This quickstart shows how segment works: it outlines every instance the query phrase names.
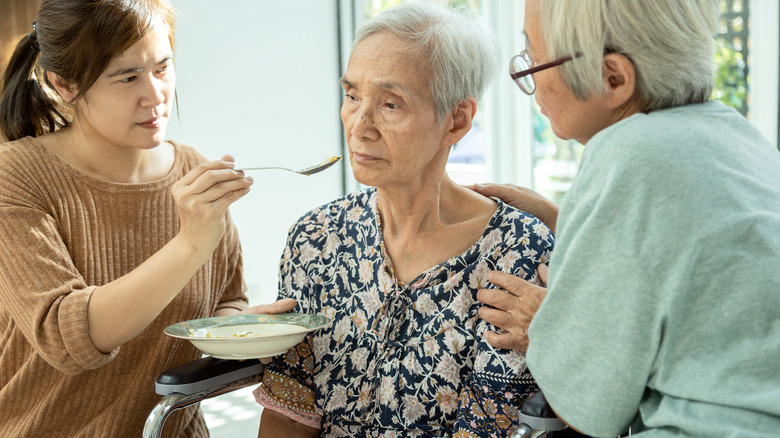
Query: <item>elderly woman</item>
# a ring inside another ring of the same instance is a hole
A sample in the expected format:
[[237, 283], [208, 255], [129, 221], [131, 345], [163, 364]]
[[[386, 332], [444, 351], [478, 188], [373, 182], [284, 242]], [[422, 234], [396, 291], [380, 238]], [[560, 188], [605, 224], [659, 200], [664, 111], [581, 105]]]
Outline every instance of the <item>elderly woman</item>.
[[264, 407], [259, 436], [506, 436], [517, 423], [517, 409], [529, 394], [538, 390], [525, 367], [522, 353], [492, 348], [483, 338], [485, 331], [496, 329], [477, 318], [476, 290], [488, 286], [488, 272], [498, 270], [529, 279], [552, 250], [553, 238], [548, 228], [534, 217], [455, 184], [444, 172], [448, 154], [471, 128], [478, 99], [495, 70], [499, 58], [492, 34], [474, 19], [424, 2], [393, 7], [365, 24], [357, 33], [346, 72], [341, 80], [345, 95], [341, 113], [355, 179], [371, 188], [341, 198], [305, 214], [291, 229], [281, 263], [280, 297], [297, 299], [299, 312], [315, 312], [333, 318], [332, 326], [315, 334], [269, 365], [255, 397]]
[[[780, 292], [780, 153], [737, 112], [709, 99], [713, 88], [713, 37], [718, 21], [718, 1], [671, 0], [633, 1], [527, 0], [525, 18], [527, 50], [512, 62], [512, 75], [526, 94], [533, 94], [558, 136], [586, 143], [581, 168], [559, 211], [557, 247], [550, 264], [549, 293], [530, 324], [527, 363], [556, 413], [575, 428], [593, 435], [614, 437], [631, 429], [635, 436], [775, 437], [780, 429]], [[498, 346], [523, 348], [522, 336], [530, 316], [510, 294], [483, 289], [478, 297], [496, 309], [485, 308], [482, 316], [510, 332], [489, 337]], [[496, 276], [504, 288], [527, 299], [544, 293], [542, 289], [519, 279]], [[483, 193], [513, 195], [511, 188], [493, 187]]]

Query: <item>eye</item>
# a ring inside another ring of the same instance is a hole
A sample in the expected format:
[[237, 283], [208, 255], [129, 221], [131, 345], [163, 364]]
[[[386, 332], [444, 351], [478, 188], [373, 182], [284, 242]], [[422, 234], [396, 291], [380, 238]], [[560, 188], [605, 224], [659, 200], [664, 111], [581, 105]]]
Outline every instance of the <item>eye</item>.
[[346, 93], [345, 94], [345, 99], [351, 101], [357, 101], [357, 98], [352, 95], [348, 92]]
[[161, 67], [157, 69], [156, 73], [158, 74], [162, 74], [166, 73], [171, 65], [171, 63], [169, 62], [164, 63]]
[[119, 80], [118, 82], [123, 83], [129, 83], [134, 82], [137, 78], [137, 76], [128, 76], [130, 77], [126, 77]]
[[389, 109], [394, 110], [399, 108], [399, 105], [395, 104], [391, 102], [388, 102], [384, 105]]

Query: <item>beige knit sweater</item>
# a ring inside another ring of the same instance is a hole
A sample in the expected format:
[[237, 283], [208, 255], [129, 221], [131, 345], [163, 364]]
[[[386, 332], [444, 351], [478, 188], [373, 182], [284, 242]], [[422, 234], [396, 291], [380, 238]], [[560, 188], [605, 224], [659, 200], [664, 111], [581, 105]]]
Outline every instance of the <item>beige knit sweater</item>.
[[[96, 350], [89, 337], [86, 310], [91, 291], [131, 271], [167, 243], [179, 231], [178, 214], [170, 191], [172, 184], [205, 159], [188, 147], [175, 144], [176, 161], [170, 173], [161, 180], [140, 184], [107, 183], [89, 177], [68, 166], [31, 137], [0, 145], [0, 437], [140, 437], [147, 415], [160, 398], [154, 392], [154, 380], [164, 369], [200, 357], [189, 342], [170, 338], [161, 332], [166, 326], [180, 321], [211, 316], [215, 310], [226, 307], [241, 308], [247, 306], [242, 274], [242, 255], [235, 228], [231, 225], [211, 258], [148, 328], [131, 341], [107, 355]], [[165, 436], [198, 437], [209, 436], [197, 407], [175, 412], [166, 423]]]

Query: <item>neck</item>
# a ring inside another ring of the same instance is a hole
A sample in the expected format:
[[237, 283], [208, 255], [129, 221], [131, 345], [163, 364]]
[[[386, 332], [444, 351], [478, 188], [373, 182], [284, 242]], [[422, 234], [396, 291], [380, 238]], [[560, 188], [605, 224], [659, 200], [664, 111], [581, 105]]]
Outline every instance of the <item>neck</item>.
[[171, 167], [173, 159], [172, 149], [166, 144], [146, 149], [142, 148], [124, 147], [105, 142], [95, 141], [77, 126], [72, 125], [40, 138], [41, 143], [56, 155], [71, 166], [83, 173], [97, 179], [109, 182], [126, 183], [142, 183], [156, 180], [165, 175]]
[[478, 240], [495, 210], [495, 202], [451, 181], [443, 172], [439, 183], [414, 192], [378, 189], [377, 207], [381, 215], [383, 244], [388, 256], [393, 262], [393, 275], [401, 282], [408, 283], [426, 270], [455, 256], [462, 254]]
[[384, 238], [399, 238], [404, 241], [407, 236], [413, 238], [421, 233], [431, 232], [448, 224], [453, 215], [450, 208], [454, 203], [449, 201], [456, 196], [457, 188], [445, 173], [437, 184], [430, 184], [414, 189], [408, 189], [378, 188], [378, 209], [381, 215]]

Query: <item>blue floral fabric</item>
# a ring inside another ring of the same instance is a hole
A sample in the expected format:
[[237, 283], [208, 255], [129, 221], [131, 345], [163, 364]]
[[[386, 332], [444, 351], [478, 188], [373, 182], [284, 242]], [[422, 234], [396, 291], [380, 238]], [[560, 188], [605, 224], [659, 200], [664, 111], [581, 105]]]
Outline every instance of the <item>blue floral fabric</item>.
[[[526, 368], [523, 353], [495, 349], [484, 339], [485, 331], [497, 329], [478, 318], [477, 289], [494, 287], [486, 279], [491, 270], [501, 270], [533, 281], [538, 264], [546, 262], [553, 248], [553, 234], [540, 220], [500, 202], [480, 239], [468, 251], [426, 271], [409, 284], [401, 284], [393, 277], [392, 264], [384, 250], [374, 188], [345, 196], [308, 213], [291, 228], [281, 262], [279, 298], [290, 297], [299, 301], [295, 311], [320, 314], [332, 318], [332, 326], [309, 335], [303, 343], [268, 365], [259, 400], [272, 409], [313, 412], [318, 415], [323, 436], [427, 436], [502, 437], [518, 426], [518, 410], [523, 401], [538, 389]], [[315, 406], [301, 407], [301, 400], [310, 400]]]

